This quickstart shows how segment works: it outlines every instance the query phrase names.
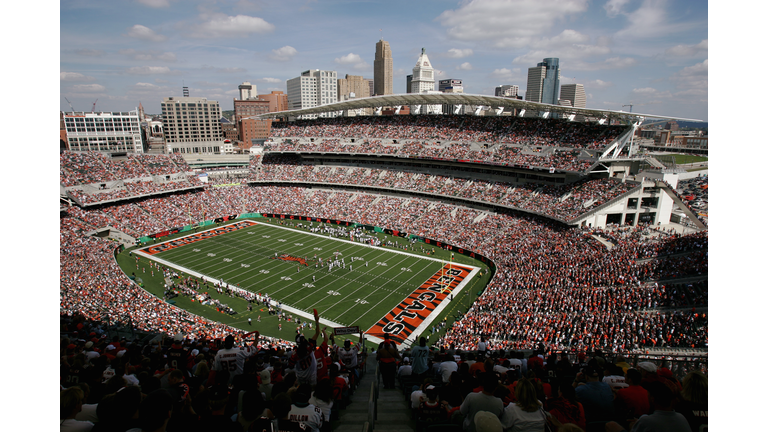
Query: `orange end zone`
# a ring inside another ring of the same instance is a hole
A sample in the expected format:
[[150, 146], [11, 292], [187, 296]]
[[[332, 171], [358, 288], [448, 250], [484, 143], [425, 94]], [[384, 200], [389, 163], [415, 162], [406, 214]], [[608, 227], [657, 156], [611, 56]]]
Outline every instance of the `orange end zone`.
[[446, 264], [397, 306], [365, 333], [383, 339], [385, 335], [389, 335], [390, 339], [399, 344], [403, 343], [412, 333], [463, 280], [471, 273], [472, 269], [456, 264]]
[[224, 226], [172, 240], [155, 245], [145, 249], [140, 250], [148, 255], [152, 255], [197, 242], [198, 241], [246, 228], [257, 225], [259, 224], [250, 220], [246, 220]]

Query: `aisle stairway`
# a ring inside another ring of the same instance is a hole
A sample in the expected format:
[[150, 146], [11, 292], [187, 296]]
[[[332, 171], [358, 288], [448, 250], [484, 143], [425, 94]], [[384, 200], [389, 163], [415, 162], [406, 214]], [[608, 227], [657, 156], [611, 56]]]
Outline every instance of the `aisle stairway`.
[[[333, 423], [331, 432], [411, 432], [415, 430], [416, 423], [411, 418], [410, 409], [403, 396], [403, 392], [399, 387], [395, 389], [384, 389], [381, 385], [381, 379], [379, 378], [378, 386], [374, 388], [373, 392], [378, 391], [378, 395], [372, 395], [372, 388], [376, 379], [376, 369], [369, 367], [356, 390], [350, 398], [351, 402], [346, 408], [340, 411], [338, 420]], [[366, 423], [373, 419], [373, 427], [367, 431], [364, 430]], [[376, 413], [369, 416], [369, 406], [375, 407]], [[372, 399], [374, 403], [368, 403]]]

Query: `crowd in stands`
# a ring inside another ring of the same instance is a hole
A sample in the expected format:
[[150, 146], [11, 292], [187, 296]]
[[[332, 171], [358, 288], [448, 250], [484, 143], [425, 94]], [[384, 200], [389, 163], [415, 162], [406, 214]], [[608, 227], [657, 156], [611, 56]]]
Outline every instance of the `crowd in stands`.
[[590, 359], [584, 352], [552, 354], [546, 357], [539, 352], [528, 354], [515, 350], [491, 349], [481, 337], [477, 349], [468, 351], [452, 347], [429, 347], [423, 337], [417, 346], [413, 346], [402, 353], [403, 359], [398, 368], [399, 382], [419, 428], [435, 424], [447, 425], [458, 424], [465, 431], [606, 431], [618, 432], [623, 430], [694, 431], [705, 430], [708, 423], [708, 404], [707, 375], [699, 369], [677, 367], [677, 377], [670, 368], [674, 365], [639, 359], [630, 360], [620, 355], [607, 355], [597, 350]]
[[199, 431], [275, 431], [279, 430], [328, 432], [339, 411], [347, 405], [366, 368], [367, 350], [362, 344], [347, 340], [338, 342], [321, 327], [316, 314], [313, 337], [306, 337], [297, 329], [295, 341], [289, 342], [260, 335], [256, 332], [241, 335], [210, 333], [200, 333], [188, 336], [182, 331], [174, 335], [149, 337], [121, 337], [99, 321], [79, 314], [62, 314], [60, 351], [61, 423], [62, 431]]
[[267, 154], [251, 179], [261, 181], [284, 181], [371, 186], [410, 191], [415, 191], [482, 201], [492, 204], [498, 204], [537, 213], [567, 221], [628, 192], [637, 186], [633, 184], [610, 179], [600, 179], [588, 180], [566, 185], [544, 185], [528, 183], [519, 184], [457, 178], [449, 176], [374, 168], [346, 167], [319, 165], [301, 165], [297, 157], [290, 155]]
[[[313, 190], [297, 187], [259, 187], [233, 186], [93, 210], [71, 209], [61, 222], [62, 240], [62, 302], [72, 314], [81, 310], [113, 310], [118, 305], [131, 310], [104, 280], [122, 280], [109, 250], [113, 244], [82, 236], [83, 232], [108, 224], [127, 233], [144, 235], [187, 224], [191, 217], [202, 219], [245, 212], [280, 213], [335, 218], [391, 228], [432, 238], [489, 256], [497, 266], [496, 274], [484, 293], [444, 337], [443, 344], [453, 343], [464, 349], [473, 349], [474, 337], [484, 335], [506, 348], [525, 349], [543, 344], [552, 349], [580, 348], [593, 349], [605, 347], [618, 351], [660, 346], [679, 347], [707, 347], [706, 315], [698, 313], [693, 308], [706, 305], [706, 295], [692, 295], [688, 290], [659, 288], [648, 280], [670, 280], [706, 276], [707, 232], [685, 237], [673, 235], [644, 236], [645, 226], [614, 234], [614, 247], [607, 249], [591, 236], [605, 236], [605, 230], [573, 229], [549, 223], [531, 216], [510, 216], [483, 212], [441, 203], [340, 191]], [[167, 321], [134, 317], [133, 322], [142, 322], [151, 330], [160, 331]], [[73, 257], [88, 256], [87, 271], [82, 271], [82, 265], [68, 265]], [[82, 288], [101, 294], [91, 296], [75, 295]], [[125, 281], [128, 293], [143, 292]], [[663, 306], [688, 308], [674, 311], [656, 310]], [[163, 304], [159, 309], [166, 313], [171, 307]]]
[[424, 336], [411, 346], [395, 347], [385, 339], [371, 354], [361, 341], [337, 341], [321, 327], [315, 313], [314, 335], [307, 337], [298, 329], [293, 343], [262, 336], [257, 332], [217, 337], [204, 335], [131, 338], [110, 332], [110, 328], [81, 314], [61, 315], [60, 361], [60, 415], [62, 431], [188, 431], [331, 431], [365, 373], [374, 373], [366, 364], [377, 358], [385, 393], [397, 383], [419, 431], [431, 425], [458, 425], [465, 432], [554, 430], [565, 432], [643, 430], [704, 431], [708, 424], [708, 380], [706, 366], [690, 363], [674, 364], [670, 362], [603, 352], [566, 351], [545, 355], [541, 350], [524, 351], [495, 348], [481, 336], [473, 350], [427, 344]]
[[[413, 140], [418, 141], [453, 141], [483, 143], [503, 143], [534, 146], [548, 146], [593, 149], [601, 149], [617, 137], [626, 129], [619, 126], [606, 126], [560, 120], [549, 120], [532, 118], [453, 116], [394, 116], [372, 117], [342, 117], [281, 123], [274, 123], [271, 136], [281, 138], [379, 139]], [[411, 150], [411, 146], [405, 148]]]
[[163, 155], [159, 154], [148, 154], [130, 153], [123, 159], [110, 159], [105, 154], [95, 151], [81, 152], [63, 151], [60, 155], [60, 182], [64, 187], [107, 182], [117, 180], [125, 180], [143, 178], [151, 176], [170, 175], [182, 172], [188, 172], [193, 171], [180, 154]]

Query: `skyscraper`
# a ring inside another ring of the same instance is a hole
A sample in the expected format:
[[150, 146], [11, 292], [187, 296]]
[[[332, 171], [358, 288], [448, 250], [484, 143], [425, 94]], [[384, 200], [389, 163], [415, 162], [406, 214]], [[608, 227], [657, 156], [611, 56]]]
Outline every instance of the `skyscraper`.
[[392, 53], [388, 42], [381, 40], [377, 42], [374, 63], [374, 95], [386, 95], [393, 94], [393, 64]]
[[413, 77], [411, 83], [411, 93], [419, 93], [433, 91], [435, 90], [434, 70], [425, 52], [425, 48], [422, 48], [422, 52], [417, 61], [416, 65], [413, 69]]
[[586, 97], [584, 88], [582, 84], [565, 84], [561, 86], [560, 95], [560, 100], [567, 100], [571, 102], [571, 106], [578, 108], [586, 108]]
[[[289, 109], [293, 110], [313, 107], [337, 102], [337, 71], [316, 70], [303, 71], [300, 76], [287, 80], [287, 92]], [[328, 112], [321, 115], [321, 117], [329, 116]]]
[[558, 105], [558, 95], [560, 88], [560, 81], [559, 58], [545, 58], [543, 62], [538, 63], [536, 67], [529, 68], [528, 73], [527, 87], [525, 96], [525, 100], [530, 101]]

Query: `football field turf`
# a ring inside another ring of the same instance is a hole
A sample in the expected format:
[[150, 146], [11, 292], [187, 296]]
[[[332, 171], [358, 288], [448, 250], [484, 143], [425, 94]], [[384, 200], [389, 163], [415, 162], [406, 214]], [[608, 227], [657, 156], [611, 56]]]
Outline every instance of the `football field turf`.
[[[319, 309], [323, 324], [335, 327], [358, 326], [375, 341], [387, 333], [399, 342], [412, 335], [418, 336], [451, 300], [477, 275], [480, 269], [472, 265], [447, 262], [398, 249], [373, 246], [355, 239], [330, 237], [324, 234], [282, 226], [265, 224], [250, 220], [242, 221], [178, 238], [139, 249], [135, 253], [182, 272], [214, 282], [223, 282], [233, 287], [268, 296], [273, 300], [281, 302], [285, 312], [311, 318], [313, 309]], [[340, 264], [330, 269], [327, 264], [329, 260]], [[400, 239], [403, 245], [410, 243], [406, 240]]]

